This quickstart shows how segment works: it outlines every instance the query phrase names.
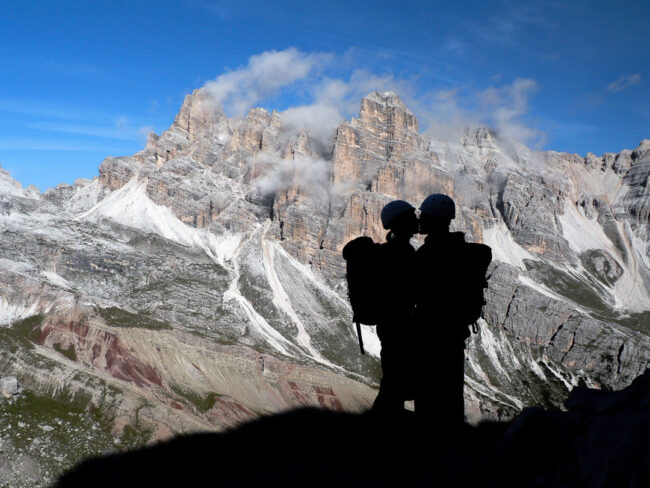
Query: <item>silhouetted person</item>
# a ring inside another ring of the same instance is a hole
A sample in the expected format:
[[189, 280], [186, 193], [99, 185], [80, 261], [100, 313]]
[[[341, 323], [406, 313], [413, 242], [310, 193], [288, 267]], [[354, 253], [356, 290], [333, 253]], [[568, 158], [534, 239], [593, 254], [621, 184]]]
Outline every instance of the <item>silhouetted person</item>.
[[462, 426], [464, 419], [463, 387], [464, 383], [464, 353], [465, 341], [470, 335], [470, 324], [478, 319], [483, 301], [483, 288], [485, 284], [485, 272], [491, 258], [490, 247], [478, 244], [465, 243], [464, 232], [449, 232], [450, 221], [455, 218], [455, 204], [451, 198], [442, 194], [434, 194], [425, 199], [420, 208], [420, 233], [426, 235], [424, 243], [416, 252], [417, 295], [416, 302], [416, 330], [414, 339], [416, 358], [415, 412], [418, 419], [427, 427], [440, 432]]
[[381, 244], [379, 251], [382, 296], [378, 297], [377, 306], [383, 311], [377, 323], [377, 333], [382, 345], [381, 354], [382, 377], [379, 392], [373, 405], [373, 411], [378, 413], [399, 414], [404, 412], [404, 402], [413, 398], [411, 384], [412, 374], [412, 355], [414, 296], [412, 275], [415, 263], [415, 251], [409, 241], [419, 228], [414, 206], [402, 200], [397, 200], [387, 204], [382, 210], [381, 217], [383, 228], [389, 230], [385, 243]]

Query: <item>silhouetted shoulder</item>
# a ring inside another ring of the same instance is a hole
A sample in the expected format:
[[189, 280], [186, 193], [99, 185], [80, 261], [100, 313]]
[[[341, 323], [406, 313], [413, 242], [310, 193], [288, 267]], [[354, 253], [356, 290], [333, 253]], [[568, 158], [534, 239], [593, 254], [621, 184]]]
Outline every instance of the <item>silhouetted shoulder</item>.
[[478, 243], [465, 243], [465, 247], [468, 258], [471, 261], [470, 264], [486, 270], [490, 263], [492, 259], [492, 252], [490, 247], [484, 244]]

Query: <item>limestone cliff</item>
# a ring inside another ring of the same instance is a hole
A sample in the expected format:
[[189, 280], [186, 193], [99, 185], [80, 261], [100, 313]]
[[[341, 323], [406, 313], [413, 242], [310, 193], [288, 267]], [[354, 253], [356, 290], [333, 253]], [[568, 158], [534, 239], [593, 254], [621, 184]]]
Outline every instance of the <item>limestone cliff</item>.
[[445, 140], [419, 132], [417, 119], [394, 92], [375, 92], [362, 99], [359, 117], [340, 124], [329, 142], [314, 138], [307, 129], [284, 124], [282, 114], [255, 108], [241, 120], [226, 117], [201, 89], [187, 96], [171, 127], [159, 136], [151, 135], [144, 150], [132, 156], [104, 160], [97, 179], [57, 186], [43, 194], [32, 188], [23, 189], [4, 172], [0, 173], [0, 325], [6, 333], [0, 344], [1, 377], [11, 374], [40, 395], [67, 391], [111, 412], [119, 428], [139, 422], [157, 436], [190, 430], [221, 428], [258, 414], [300, 405], [323, 405], [333, 409], [361, 410], [370, 405], [378, 376], [378, 340], [370, 329], [365, 330], [370, 356], [359, 356], [346, 297], [341, 247], [359, 234], [383, 240], [379, 217], [382, 206], [396, 197], [418, 204], [428, 193], [445, 192], [455, 199], [459, 211], [454, 227], [491, 246], [494, 256], [480, 332], [469, 339], [466, 375], [466, 408], [469, 420], [508, 418], [528, 405], [556, 405], [578, 384], [620, 390], [645, 369], [650, 359], [649, 141], [643, 141], [637, 149], [598, 157], [534, 151], [502, 138], [485, 127], [468, 128]]

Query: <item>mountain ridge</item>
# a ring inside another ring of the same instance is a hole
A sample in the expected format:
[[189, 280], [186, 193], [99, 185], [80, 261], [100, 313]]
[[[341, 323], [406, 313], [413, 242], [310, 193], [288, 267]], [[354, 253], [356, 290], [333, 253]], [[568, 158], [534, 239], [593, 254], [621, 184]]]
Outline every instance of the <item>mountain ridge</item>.
[[[576, 384], [620, 390], [645, 370], [650, 359], [648, 233], [650, 155], [645, 139], [637, 149], [600, 157], [536, 152], [504, 140], [485, 127], [463, 130], [455, 140], [442, 141], [419, 132], [417, 119], [395, 94], [372, 94], [361, 101], [360, 117], [340, 123], [331, 141], [316, 139], [306, 127], [285, 126], [281, 113], [254, 109], [241, 121], [226, 117], [199, 89], [189, 94], [170, 128], [133, 156], [105, 159], [98, 178], [39, 192], [17, 189], [4, 171], [1, 177], [0, 212], [2, 263], [0, 271], [0, 326], [21, 340], [0, 346], [0, 365], [34, 391], [51, 396], [64, 389], [88, 396], [95, 405], [116, 387], [104, 409], [119, 412], [120, 428], [143, 421], [158, 437], [202, 426], [219, 429], [243, 419], [216, 405], [203, 412], [187, 396], [224, 395], [232, 409], [258, 413], [268, 397], [235, 387], [237, 381], [256, 384], [278, 401], [267, 403], [272, 412], [300, 405], [323, 405], [357, 412], [369, 406], [378, 375], [378, 341], [372, 329], [363, 330], [370, 355], [359, 357], [347, 302], [340, 249], [350, 239], [364, 234], [383, 241], [379, 215], [382, 205], [397, 197], [416, 203], [432, 192], [443, 192], [455, 197], [459, 211], [454, 228], [493, 247], [494, 256], [480, 332], [469, 339], [466, 375], [466, 412], [470, 421], [510, 418], [527, 405], [558, 406]], [[287, 366], [280, 375], [264, 375], [258, 361], [234, 371], [225, 384], [199, 360], [187, 361], [197, 350], [216, 364], [226, 364], [212, 343], [238, 347]], [[183, 344], [186, 337], [195, 342], [174, 354], [161, 344]], [[142, 382], [139, 373], [155, 369], [158, 382]], [[287, 372], [298, 369], [300, 382]], [[46, 361], [51, 372], [41, 373]]]

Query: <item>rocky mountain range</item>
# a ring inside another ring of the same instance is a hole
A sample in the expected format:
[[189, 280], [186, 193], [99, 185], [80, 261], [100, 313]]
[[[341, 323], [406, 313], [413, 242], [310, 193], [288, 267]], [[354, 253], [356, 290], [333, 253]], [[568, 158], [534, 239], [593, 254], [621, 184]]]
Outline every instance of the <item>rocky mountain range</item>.
[[[417, 118], [393, 92], [373, 92], [362, 100], [359, 117], [343, 123], [325, 140], [284, 121], [281, 113], [253, 108], [244, 119], [228, 118], [201, 89], [186, 98], [171, 127], [159, 136], [151, 134], [144, 150], [130, 157], [108, 157], [99, 168], [99, 177], [39, 192], [35, 187], [24, 188], [0, 169], [0, 376], [16, 377], [24, 391], [0, 405], [7, 412], [33, 413], [23, 420], [25, 435], [9, 419], [0, 427], [9, 461], [0, 466], [0, 478], [51, 479], [61, 467], [97, 450], [118, 449], [184, 432], [222, 429], [255, 417], [301, 406], [317, 406], [356, 413], [371, 406], [379, 376], [378, 341], [371, 327], [363, 330], [369, 355], [360, 356], [347, 302], [341, 248], [359, 234], [384, 240], [378, 214], [384, 204], [397, 197], [416, 204], [430, 193], [445, 192], [455, 199], [459, 213], [453, 228], [466, 232], [468, 240], [487, 243], [493, 250], [486, 304], [478, 333], [469, 338], [466, 374], [467, 420], [508, 419], [528, 405], [559, 406], [574, 386], [620, 390], [648, 368], [650, 352], [650, 139], [635, 149], [601, 156], [532, 151], [524, 145], [502, 139], [487, 127], [466, 128], [445, 139], [419, 131]], [[77, 452], [68, 448], [76, 442], [65, 433], [75, 427], [97, 441]], [[37, 446], [56, 437], [46, 450]], [[53, 451], [61, 460], [48, 465]], [[444, 344], [430, 344], [431, 355]], [[53, 432], [41, 430], [41, 425], [53, 425]]]

